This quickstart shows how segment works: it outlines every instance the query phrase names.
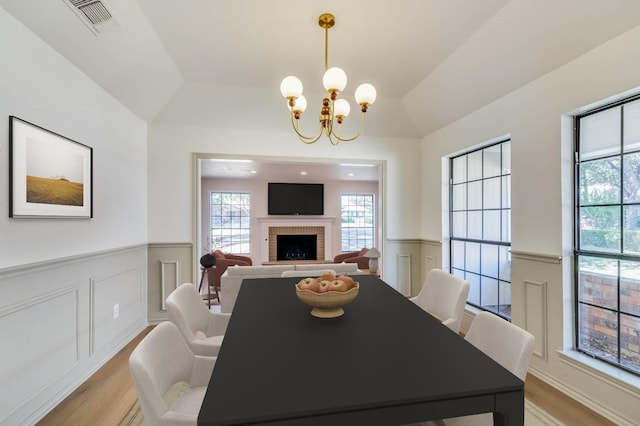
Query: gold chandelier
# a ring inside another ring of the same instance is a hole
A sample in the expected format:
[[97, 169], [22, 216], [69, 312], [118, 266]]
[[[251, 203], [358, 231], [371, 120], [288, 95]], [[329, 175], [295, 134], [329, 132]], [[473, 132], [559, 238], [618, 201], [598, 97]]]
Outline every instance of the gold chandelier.
[[336, 145], [342, 141], [352, 141], [361, 135], [365, 125], [365, 115], [369, 106], [373, 104], [376, 98], [376, 89], [370, 84], [362, 84], [356, 89], [355, 98], [362, 112], [361, 125], [359, 131], [352, 137], [341, 137], [341, 125], [350, 112], [350, 104], [344, 99], [338, 99], [338, 95], [343, 91], [347, 83], [347, 77], [345, 72], [337, 67], [328, 68], [328, 30], [334, 26], [336, 20], [332, 14], [326, 13], [319, 16], [319, 26], [325, 30], [325, 72], [323, 78], [323, 83], [325, 90], [325, 97], [322, 102], [322, 106], [319, 119], [320, 123], [319, 129], [315, 135], [306, 136], [301, 133], [299, 127], [300, 116], [305, 110], [307, 106], [306, 98], [302, 95], [303, 87], [302, 83], [296, 76], [288, 76], [283, 79], [280, 86], [281, 93], [287, 100], [288, 107], [291, 113], [292, 126], [301, 141], [308, 144], [312, 144], [319, 140], [324, 132], [332, 144]]

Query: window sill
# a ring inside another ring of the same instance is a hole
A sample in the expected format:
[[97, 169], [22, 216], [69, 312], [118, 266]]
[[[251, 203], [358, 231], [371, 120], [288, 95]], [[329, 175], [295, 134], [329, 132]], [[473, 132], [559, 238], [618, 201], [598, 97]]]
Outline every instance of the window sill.
[[561, 361], [583, 372], [623, 391], [637, 398], [640, 398], [640, 377], [624, 371], [606, 363], [579, 352], [571, 350], [561, 350], [557, 352]]

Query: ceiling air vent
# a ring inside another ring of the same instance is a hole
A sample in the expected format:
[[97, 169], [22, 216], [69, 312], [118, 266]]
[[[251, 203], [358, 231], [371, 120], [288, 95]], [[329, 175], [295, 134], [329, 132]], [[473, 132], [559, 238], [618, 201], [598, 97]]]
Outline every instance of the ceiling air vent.
[[112, 30], [120, 25], [118, 20], [105, 2], [100, 0], [63, 0], [71, 9], [95, 35]]

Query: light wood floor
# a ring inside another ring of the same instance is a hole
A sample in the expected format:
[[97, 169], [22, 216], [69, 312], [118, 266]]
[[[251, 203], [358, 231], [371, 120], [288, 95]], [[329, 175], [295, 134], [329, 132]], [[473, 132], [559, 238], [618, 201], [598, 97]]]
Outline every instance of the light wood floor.
[[[132, 351], [138, 343], [153, 327], [148, 327], [44, 418], [38, 425], [96, 425], [115, 426], [119, 424], [135, 401], [136, 395], [128, 368], [128, 359]], [[525, 397], [567, 425], [613, 426], [614, 424], [585, 407], [530, 374], [525, 381]]]
[[137, 397], [128, 367], [128, 360], [132, 351], [142, 339], [153, 327], [148, 327], [118, 353], [69, 396], [41, 420], [37, 425], [49, 425], [53, 426], [74, 425], [115, 426], [119, 424], [134, 403]]

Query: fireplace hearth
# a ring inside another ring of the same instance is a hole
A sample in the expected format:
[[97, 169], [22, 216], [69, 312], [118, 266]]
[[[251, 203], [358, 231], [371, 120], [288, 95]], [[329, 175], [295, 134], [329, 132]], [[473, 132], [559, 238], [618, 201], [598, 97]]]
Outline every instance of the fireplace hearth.
[[317, 260], [317, 235], [293, 234], [282, 234], [277, 236], [277, 261], [292, 260]]

